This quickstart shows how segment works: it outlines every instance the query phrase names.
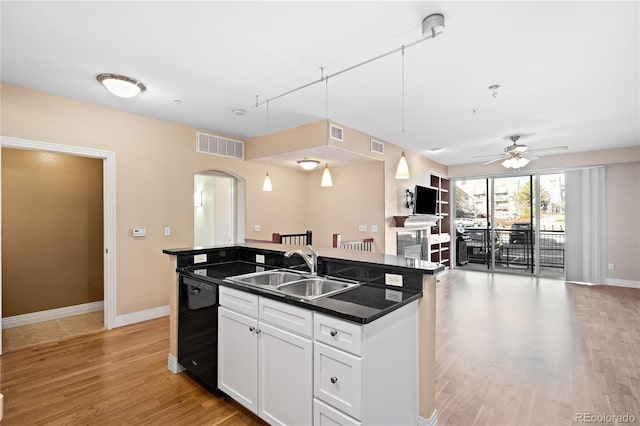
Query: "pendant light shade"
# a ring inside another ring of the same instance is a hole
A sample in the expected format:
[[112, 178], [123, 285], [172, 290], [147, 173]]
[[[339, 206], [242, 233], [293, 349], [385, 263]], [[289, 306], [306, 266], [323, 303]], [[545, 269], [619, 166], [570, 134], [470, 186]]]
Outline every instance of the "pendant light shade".
[[405, 180], [410, 178], [410, 175], [405, 153], [403, 150], [397, 167], [395, 178], [399, 180]]
[[324, 168], [321, 180], [321, 186], [324, 187], [331, 187], [333, 186], [331, 174], [327, 163], [325, 163], [325, 168]]
[[271, 180], [268, 171], [267, 171], [264, 179], [263, 186], [263, 191], [266, 192], [272, 192], [273, 190]]

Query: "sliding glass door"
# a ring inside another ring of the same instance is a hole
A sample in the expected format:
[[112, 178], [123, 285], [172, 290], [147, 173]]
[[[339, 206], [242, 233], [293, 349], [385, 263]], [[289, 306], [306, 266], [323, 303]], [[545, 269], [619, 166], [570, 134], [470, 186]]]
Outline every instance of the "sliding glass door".
[[457, 267], [468, 269], [484, 270], [560, 277], [564, 276], [564, 174], [544, 174], [457, 180], [455, 187], [455, 222], [457, 236], [456, 253]]

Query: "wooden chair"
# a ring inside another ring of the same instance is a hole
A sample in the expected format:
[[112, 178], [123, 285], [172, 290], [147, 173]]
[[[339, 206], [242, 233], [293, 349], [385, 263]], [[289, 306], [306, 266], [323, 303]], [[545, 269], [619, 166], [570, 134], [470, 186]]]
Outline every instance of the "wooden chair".
[[272, 243], [295, 245], [312, 245], [312, 231], [308, 230], [304, 233], [298, 234], [286, 234], [272, 233]]
[[373, 238], [367, 238], [361, 239], [347, 240], [343, 241], [340, 234], [333, 234], [333, 247], [360, 251], [372, 252]]

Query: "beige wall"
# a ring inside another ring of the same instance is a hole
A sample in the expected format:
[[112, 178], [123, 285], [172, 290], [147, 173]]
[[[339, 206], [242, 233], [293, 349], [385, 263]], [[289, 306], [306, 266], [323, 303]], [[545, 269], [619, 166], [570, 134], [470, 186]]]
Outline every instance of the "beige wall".
[[103, 209], [102, 160], [66, 155], [2, 148], [2, 238], [3, 316], [7, 317], [103, 300]]
[[614, 270], [608, 270], [608, 278], [625, 280], [640, 281], [640, 219], [640, 161], [631, 163], [609, 164], [606, 169], [607, 203], [607, 263], [614, 263]]
[[[631, 147], [545, 156], [540, 158], [522, 171], [556, 171], [576, 167], [606, 165], [607, 197], [607, 262], [615, 264], [615, 269], [608, 272], [608, 278], [622, 280], [640, 281], [640, 264], [639, 260], [640, 246], [640, 230], [637, 218], [640, 211], [640, 145]], [[449, 166], [450, 177], [474, 177], [513, 173], [495, 163], [491, 165], [476, 164]]]
[[[343, 240], [367, 238], [374, 238], [373, 252], [384, 252], [384, 164], [380, 160], [346, 166], [330, 168], [334, 187], [320, 187], [322, 169], [309, 173], [307, 181], [307, 215], [313, 234], [314, 246], [323, 247], [332, 247], [332, 234], [341, 233]], [[367, 232], [360, 232], [358, 226], [367, 224]], [[378, 226], [378, 232], [371, 232], [371, 225]]]
[[[261, 190], [265, 167], [255, 163], [197, 153], [195, 149], [196, 129], [97, 106], [65, 98], [3, 84], [1, 102], [1, 135], [6, 136], [113, 151], [116, 155], [116, 314], [121, 315], [168, 304], [169, 292], [163, 272], [168, 257], [161, 252], [165, 248], [189, 247], [193, 245], [193, 178], [195, 174], [210, 170], [227, 171], [244, 179], [246, 183], [246, 212], [247, 238], [262, 238], [276, 231], [305, 229], [306, 221], [302, 209], [290, 208], [291, 194], [305, 193], [306, 179], [303, 171], [274, 167], [269, 167], [274, 183], [274, 192], [266, 193]], [[130, 230], [135, 227], [147, 228], [147, 237], [133, 239]], [[171, 236], [165, 238], [163, 231], [165, 226], [171, 226]], [[262, 224], [262, 233], [253, 232], [254, 223]], [[144, 102], [144, 98], [133, 100]]]

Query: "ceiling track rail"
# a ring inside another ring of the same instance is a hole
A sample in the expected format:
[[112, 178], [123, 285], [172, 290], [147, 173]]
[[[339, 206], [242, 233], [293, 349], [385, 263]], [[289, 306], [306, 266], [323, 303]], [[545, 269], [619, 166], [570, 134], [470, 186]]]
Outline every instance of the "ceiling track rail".
[[391, 50], [371, 58], [335, 72], [324, 76], [324, 68], [321, 68], [321, 74], [320, 78], [309, 82], [272, 97], [270, 97], [263, 101], [259, 102], [256, 96], [255, 108], [316, 84], [350, 71], [398, 52], [403, 52], [407, 48], [412, 47], [425, 41], [436, 37], [444, 33], [444, 17], [440, 14], [433, 14], [426, 17], [423, 21], [423, 37], [415, 41]]

